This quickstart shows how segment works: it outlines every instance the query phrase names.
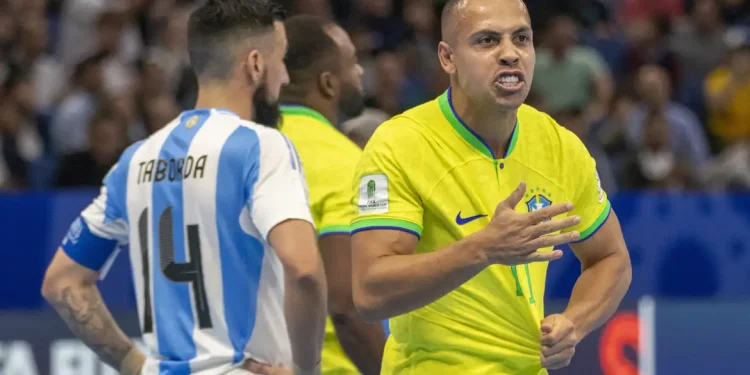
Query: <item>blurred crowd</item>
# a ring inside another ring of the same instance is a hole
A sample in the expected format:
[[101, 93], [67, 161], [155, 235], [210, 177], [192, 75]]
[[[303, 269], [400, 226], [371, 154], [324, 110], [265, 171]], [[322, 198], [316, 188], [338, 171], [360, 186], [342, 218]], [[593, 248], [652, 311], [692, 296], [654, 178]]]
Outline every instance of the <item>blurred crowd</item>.
[[[532, 17], [537, 49], [536, 71], [528, 103], [544, 111], [582, 138], [595, 158], [604, 188], [610, 192], [635, 189], [675, 189], [750, 190], [750, 0], [526, 0]], [[126, 145], [148, 136], [195, 103], [197, 83], [188, 65], [186, 49], [186, 17], [200, 1], [180, 0], [0, 0], [0, 190], [18, 190], [97, 186]], [[361, 116], [342, 123], [342, 130], [363, 146], [378, 124], [393, 115], [437, 96], [448, 87], [448, 79], [439, 66], [436, 52], [440, 34], [439, 16], [442, 0], [281, 0], [290, 14], [311, 13], [334, 18], [350, 32], [363, 67], [368, 110]]]

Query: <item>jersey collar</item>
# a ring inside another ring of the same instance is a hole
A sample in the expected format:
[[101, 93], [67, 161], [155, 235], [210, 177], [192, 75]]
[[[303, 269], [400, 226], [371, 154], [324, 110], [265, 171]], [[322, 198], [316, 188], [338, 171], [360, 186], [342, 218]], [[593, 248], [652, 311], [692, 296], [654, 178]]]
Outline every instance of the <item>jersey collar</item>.
[[320, 113], [308, 107], [300, 105], [281, 105], [280, 108], [282, 114], [289, 115], [293, 115], [304, 116], [312, 118], [329, 126], [333, 127], [329, 120]]
[[[490, 146], [475, 132], [462, 121], [455, 111], [452, 103], [451, 94], [451, 87], [438, 98], [438, 100], [441, 111], [453, 128], [460, 136], [481, 153], [492, 159], [498, 159]], [[504, 159], [510, 156], [516, 145], [518, 137], [519, 122], [517, 120], [508, 148], [502, 158]]]

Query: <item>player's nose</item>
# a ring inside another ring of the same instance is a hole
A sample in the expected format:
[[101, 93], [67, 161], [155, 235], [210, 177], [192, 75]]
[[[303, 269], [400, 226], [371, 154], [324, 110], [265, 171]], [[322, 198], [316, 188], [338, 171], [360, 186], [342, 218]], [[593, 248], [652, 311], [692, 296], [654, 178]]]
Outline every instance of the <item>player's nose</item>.
[[506, 41], [500, 46], [499, 53], [499, 61], [500, 65], [514, 67], [518, 65], [520, 61], [520, 56], [516, 47], [513, 43]]

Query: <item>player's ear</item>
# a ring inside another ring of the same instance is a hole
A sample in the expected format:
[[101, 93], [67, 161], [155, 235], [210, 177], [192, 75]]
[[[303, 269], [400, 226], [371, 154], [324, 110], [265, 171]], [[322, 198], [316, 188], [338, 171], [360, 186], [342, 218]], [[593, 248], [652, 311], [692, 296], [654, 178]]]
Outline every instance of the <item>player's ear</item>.
[[246, 58], [245, 65], [245, 72], [249, 79], [251, 84], [255, 87], [261, 84], [263, 74], [265, 67], [265, 63], [262, 55], [259, 50], [255, 49], [249, 52]]
[[323, 96], [330, 99], [335, 97], [340, 91], [340, 80], [335, 75], [328, 71], [324, 71], [318, 75], [317, 86]]
[[445, 42], [441, 41], [438, 46], [438, 55], [440, 62], [441, 66], [446, 73], [450, 75], [454, 74], [456, 70], [454, 61], [453, 60], [453, 52], [451, 47]]

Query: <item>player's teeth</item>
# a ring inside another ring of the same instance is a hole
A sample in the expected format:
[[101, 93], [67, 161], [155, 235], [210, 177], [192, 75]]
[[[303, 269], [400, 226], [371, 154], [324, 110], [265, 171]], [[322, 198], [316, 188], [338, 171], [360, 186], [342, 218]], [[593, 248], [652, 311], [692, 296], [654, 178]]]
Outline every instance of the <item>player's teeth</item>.
[[518, 83], [519, 79], [517, 76], [505, 76], [501, 77], [501, 83], [509, 83], [511, 84]]

